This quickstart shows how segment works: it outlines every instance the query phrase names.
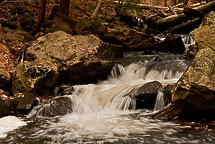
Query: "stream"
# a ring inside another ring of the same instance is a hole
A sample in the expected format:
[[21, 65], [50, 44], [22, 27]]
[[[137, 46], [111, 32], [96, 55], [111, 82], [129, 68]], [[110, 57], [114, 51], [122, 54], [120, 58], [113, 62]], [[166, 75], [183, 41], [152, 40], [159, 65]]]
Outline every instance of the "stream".
[[[42, 104], [34, 108], [28, 116], [22, 120], [11, 117], [7, 117], [0, 119], [0, 143], [66, 143], [123, 143], [136, 144], [140, 143], [147, 144], [153, 144], [157, 143], [170, 144], [177, 143], [181, 144], [202, 143], [215, 143], [215, 136], [213, 124], [176, 121], [167, 121], [150, 119], [144, 116], [161, 109], [164, 107], [165, 100], [162, 92], [158, 92], [157, 98], [155, 104], [154, 109], [150, 110], [144, 109], [136, 109], [136, 101], [129, 95], [133, 89], [137, 88], [149, 82], [158, 81], [164, 85], [172, 84], [176, 83], [186, 69], [190, 62], [191, 61], [184, 60], [181, 55], [174, 55], [162, 53], [159, 53], [155, 55], [144, 55], [140, 52], [134, 53], [125, 53], [125, 58], [114, 66], [108, 79], [104, 81], [101, 81], [96, 84], [80, 85], [71, 86], [69, 85], [64, 85], [64, 92], [55, 98], [66, 98], [65, 106], [67, 111], [66, 114], [50, 117], [51, 112], [45, 114], [44, 111], [50, 108], [51, 103]], [[9, 123], [7, 127], [7, 121], [12, 121]], [[62, 110], [59, 107], [59, 112]]]

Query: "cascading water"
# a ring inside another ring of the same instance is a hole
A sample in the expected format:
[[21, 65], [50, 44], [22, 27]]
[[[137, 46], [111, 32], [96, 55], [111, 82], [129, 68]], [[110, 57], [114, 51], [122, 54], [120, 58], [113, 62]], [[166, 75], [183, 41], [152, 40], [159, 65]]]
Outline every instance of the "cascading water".
[[[176, 82], [188, 65], [183, 61], [178, 58], [180, 57], [162, 55], [146, 56], [147, 57], [141, 56], [142, 60], [138, 62], [134, 61], [130, 65], [126, 62], [115, 65], [108, 80], [96, 84], [69, 86], [63, 86], [66, 91], [61, 96], [59, 95], [53, 99], [63, 98], [60, 107], [52, 107], [52, 102], [46, 104], [40, 105], [32, 110], [28, 117], [30, 118], [26, 125], [8, 133], [6, 138], [2, 139], [0, 137], [0, 143], [147, 143], [164, 143], [168, 144], [175, 143], [199, 143], [212, 140], [211, 139], [212, 134], [201, 139], [202, 134], [195, 134], [187, 135], [186, 129], [192, 129], [191, 127], [169, 122], [150, 119], [144, 117], [145, 114], [153, 112], [152, 110], [135, 110], [136, 101], [132, 97], [135, 92], [135, 90], [147, 83], [156, 80], [165, 85]], [[158, 93], [155, 111], [165, 106], [160, 102], [164, 102], [162, 88]], [[51, 115], [52, 110], [59, 112], [60, 115], [56, 115], [55, 117], [46, 117]], [[61, 113], [63, 107], [67, 109], [66, 113]], [[204, 129], [199, 128], [199, 132], [205, 132]], [[44, 113], [44, 111], [49, 110], [50, 108], [50, 113]]]
[[189, 46], [196, 44], [195, 43], [194, 38], [192, 32], [188, 35], [179, 35], [181, 36], [186, 49], [184, 50], [188, 51], [189, 50]]
[[165, 105], [165, 100], [163, 92], [159, 91], [157, 95], [156, 101], [155, 104], [154, 111], [157, 111], [162, 109]]
[[[28, 116], [30, 120], [27, 125], [19, 129], [17, 133], [15, 131], [8, 134], [7, 138], [4, 139], [3, 142], [16, 142], [33, 143], [31, 142], [40, 143], [103, 143], [107, 142], [112, 143], [118, 142], [119, 143], [155, 143], [159, 142], [159, 138], [151, 139], [152, 133], [156, 132], [161, 133], [166, 141], [175, 142], [175, 138], [171, 139], [171, 135], [175, 134], [180, 126], [169, 122], [163, 122], [156, 120], [151, 120], [144, 117], [139, 117], [140, 114], [154, 111], [142, 110], [136, 110], [136, 100], [134, 97], [136, 90], [145, 84], [156, 80], [163, 84], [175, 83], [186, 69], [187, 65], [185, 61], [180, 59], [180, 56], [170, 55], [160, 53], [156, 55], [141, 55], [141, 51], [137, 53], [129, 53], [125, 54], [125, 59], [114, 66], [108, 79], [95, 84], [69, 86], [65, 86], [67, 91], [62, 94], [64, 95], [55, 97], [54, 99], [63, 98], [61, 107], [52, 107], [52, 102], [40, 105], [33, 109]], [[162, 91], [159, 91], [157, 97], [154, 110], [158, 110], [164, 107], [165, 98]], [[58, 114], [54, 115], [53, 111], [58, 111]], [[174, 126], [171, 130], [167, 127]], [[56, 116], [50, 118], [46, 116]]]
[[[49, 124], [47, 134], [51, 131], [58, 134], [52, 137], [52, 140], [57, 143], [60, 143], [80, 139], [80, 137], [84, 137], [88, 139], [95, 138], [111, 138], [127, 136], [131, 134], [140, 134], [147, 130], [157, 127], [153, 124], [149, 123], [143, 119], [141, 120], [136, 120], [129, 116], [139, 113], [135, 109], [136, 101], [129, 94], [134, 90], [148, 82], [156, 80], [162, 83], [175, 83], [177, 79], [181, 76], [187, 65], [183, 62], [179, 60], [174, 60], [166, 61], [163, 65], [163, 70], [158, 62], [153, 58], [154, 62], [150, 61], [145, 61], [131, 64], [125, 67], [120, 64], [116, 64], [113, 68], [111, 75], [108, 80], [101, 82], [97, 84], [81, 85], [73, 86], [73, 92], [68, 95], [63, 96], [70, 98], [72, 102], [72, 110], [74, 111], [58, 118], [58, 121]], [[32, 115], [39, 114], [43, 107], [39, 111], [33, 110], [29, 115], [30, 118]], [[166, 67], [168, 64], [168, 70]]]

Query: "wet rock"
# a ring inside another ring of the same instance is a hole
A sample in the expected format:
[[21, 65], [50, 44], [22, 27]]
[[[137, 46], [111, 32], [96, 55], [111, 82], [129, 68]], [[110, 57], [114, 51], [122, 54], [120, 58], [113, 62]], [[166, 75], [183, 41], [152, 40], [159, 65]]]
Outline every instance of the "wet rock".
[[143, 41], [137, 45], [134, 49], [134, 50], [139, 51], [145, 51], [146, 53], [151, 51], [162, 52], [176, 54], [183, 54], [185, 50], [185, 46], [184, 45], [181, 36], [177, 37], [171, 36], [173, 37], [168, 37], [163, 40], [163, 41], [152, 39], [148, 39]]
[[180, 36], [178, 37], [173, 37], [167, 38], [163, 41], [160, 43], [154, 45], [153, 47], [155, 50], [156, 51], [164, 52], [168, 53], [179, 54], [183, 54], [185, 50], [185, 47], [181, 37]]
[[136, 99], [136, 109], [153, 109], [155, 105], [155, 103], [157, 96], [159, 89], [160, 91], [161, 86], [162, 86], [160, 82], [156, 81], [152, 81], [154, 82], [150, 82], [145, 84], [139, 88], [133, 93], [132, 93], [131, 97]]
[[33, 60], [37, 63], [40, 63], [56, 69], [60, 74], [59, 82], [78, 83], [84, 83], [95, 82], [99, 79], [106, 79], [107, 75], [109, 74], [114, 63], [113, 61], [119, 54], [113, 50], [113, 46], [103, 42], [97, 37], [93, 35], [83, 36], [79, 35], [73, 36], [60, 31], [54, 33], [50, 33], [42, 37], [38, 38], [32, 46], [32, 47], [28, 48], [27, 54], [29, 59]]
[[162, 87], [160, 91], [163, 93], [165, 102], [165, 107], [167, 105], [172, 101], [171, 98], [174, 88], [175, 90], [175, 85], [173, 84], [169, 84], [167, 85]]
[[31, 63], [27, 62], [22, 63], [24, 64], [19, 64], [16, 69], [12, 76], [12, 86], [11, 91], [14, 96], [19, 102], [17, 107], [15, 108], [18, 110], [29, 110], [35, 99], [37, 95], [42, 95], [44, 96], [49, 94], [49, 91], [51, 91], [55, 84], [58, 77], [58, 73], [52, 69], [46, 66], [37, 65], [32, 62]]
[[73, 87], [69, 85], [61, 85], [63, 86], [59, 86], [55, 87], [54, 94], [56, 96], [62, 96], [67, 95], [71, 95], [74, 91], [75, 90], [74, 87]]
[[188, 59], [189, 61], [189, 59], [193, 60], [194, 59], [196, 54], [197, 54], [198, 50], [199, 49], [195, 46], [197, 45], [193, 45], [189, 46], [189, 49], [186, 54], [186, 59]]
[[41, 105], [38, 106], [33, 109], [30, 115], [30, 117], [38, 117], [36, 116], [51, 117], [58, 116], [68, 114], [66, 113], [71, 113], [73, 111], [72, 108], [72, 102], [70, 98], [69, 97], [65, 97], [61, 96], [63, 97], [56, 97], [49, 101], [48, 103]]

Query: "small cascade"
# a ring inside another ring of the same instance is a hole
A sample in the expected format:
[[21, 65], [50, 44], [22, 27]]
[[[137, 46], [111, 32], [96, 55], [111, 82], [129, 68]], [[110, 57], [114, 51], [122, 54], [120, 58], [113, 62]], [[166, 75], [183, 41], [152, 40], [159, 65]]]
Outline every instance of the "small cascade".
[[[160, 56], [154, 56], [147, 60], [143, 60], [136, 63], [132, 63], [124, 67], [123, 64], [116, 64], [112, 69], [110, 77], [106, 81], [102, 81], [96, 84], [80, 85], [76, 85], [71, 87], [71, 92], [63, 92], [63, 96], [64, 98], [67, 102], [62, 102], [62, 104], [70, 105], [68, 103], [68, 97], [71, 101], [72, 112], [68, 108], [68, 113], [60, 116], [56, 124], [55, 122], [49, 125], [49, 129], [52, 131], [62, 131], [62, 127], [64, 131], [66, 131], [65, 135], [60, 134], [53, 138], [55, 142], [60, 143], [62, 137], [68, 138], [67, 135], [70, 135], [70, 137], [77, 138], [88, 135], [94, 135], [103, 137], [106, 136], [123, 135], [127, 135], [133, 133], [137, 134], [142, 133], [145, 129], [145, 123], [135, 120], [128, 116], [139, 112], [135, 110], [136, 106], [136, 99], [131, 96], [136, 92], [136, 90], [145, 84], [156, 80], [162, 83], [175, 83], [180, 77], [186, 68], [187, 66], [183, 61], [171, 56], [167, 59], [167, 56], [163, 55]], [[159, 91], [157, 98], [155, 110], [158, 110], [164, 107], [165, 99], [164, 101], [163, 93]], [[47, 105], [43, 105], [38, 112], [34, 108], [28, 117], [41, 113], [41, 109], [46, 108], [47, 110]], [[62, 96], [58, 96], [55, 98], [62, 97]]]
[[124, 74], [125, 70], [123, 65], [119, 64], [115, 64], [112, 69], [111, 74], [111, 75], [113, 78], [117, 78], [119, 76]]
[[182, 37], [182, 39], [185, 45], [191, 45], [195, 44], [194, 38], [193, 35], [188, 35], [190, 34], [186, 35], [181, 35]]
[[157, 111], [163, 109], [165, 105], [165, 100], [163, 92], [159, 91], [157, 95], [156, 101], [155, 104], [154, 111]]
[[[141, 62], [133, 63], [123, 69], [124, 70], [123, 75], [120, 76], [118, 80], [118, 81], [123, 82], [130, 82], [140, 80], [148, 81], [157, 80], [163, 83], [164, 81], [164, 83], [169, 81], [175, 83], [181, 76], [187, 67], [187, 63], [186, 65], [184, 61], [178, 59], [174, 60], [160, 60], [158, 62], [156, 57], [150, 61]], [[163, 59], [165, 59], [165, 56], [163, 56]]]
[[[184, 62], [178, 59], [174, 60], [174, 59], [167, 60], [165, 61], [155, 57], [155, 58], [150, 61], [145, 61], [131, 64], [125, 67], [121, 64], [116, 64], [111, 71], [111, 75], [108, 80], [101, 82], [97, 84], [79, 85], [73, 86], [71, 90], [74, 92], [69, 93], [65, 93], [64, 96], [70, 98], [72, 102], [72, 109], [74, 114], [80, 115], [94, 113], [108, 112], [119, 111], [124, 110], [124, 111], [133, 109], [134, 111], [136, 106], [136, 101], [129, 96], [132, 90], [136, 89], [140, 87], [146, 83], [156, 80], [162, 83], [175, 83], [180, 77], [183, 73], [187, 66]], [[162, 92], [159, 92], [157, 100], [159, 104], [162, 98]], [[158, 109], [164, 104], [159, 105], [162, 105], [155, 109]], [[46, 107], [46, 105], [43, 106]]]
[[[181, 37], [185, 47], [185, 52], [189, 50], [189, 46], [190, 46], [195, 44], [194, 37], [192, 33], [192, 32], [189, 34], [179, 34], [181, 35], [175, 34], [175, 36], [180, 36]], [[165, 37], [162, 37], [156, 36], [154, 37], [163, 41], [165, 40]]]
[[187, 51], [188, 51], [190, 46], [195, 44], [194, 38], [192, 34], [188, 34], [186, 35], [179, 35], [181, 36], [186, 49], [184, 50]]

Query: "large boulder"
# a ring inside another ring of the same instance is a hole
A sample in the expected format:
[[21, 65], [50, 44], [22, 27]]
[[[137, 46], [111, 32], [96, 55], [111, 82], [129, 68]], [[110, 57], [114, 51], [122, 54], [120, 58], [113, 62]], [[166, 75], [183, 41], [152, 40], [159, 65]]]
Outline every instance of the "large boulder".
[[61, 31], [59, 31], [54, 33], [50, 33], [44, 36], [37, 39], [32, 46], [28, 48], [27, 53], [29, 60], [33, 60], [37, 63], [44, 65], [49, 66], [56, 70], [61, 74], [59, 79], [61, 82], [78, 83], [82, 83], [95, 82], [99, 79], [105, 79], [110, 72], [114, 63], [113, 62], [114, 58], [122, 56], [122, 51], [116, 52], [117, 51], [114, 46], [103, 42], [97, 37], [93, 35], [88, 35], [84, 36], [80, 35], [73, 36]]
[[[168, 108], [159, 114], [172, 118], [178, 115], [188, 116], [200, 118], [215, 118], [215, 32], [214, 34], [215, 28], [215, 24], [209, 22], [209, 25], [204, 25], [194, 31], [194, 36], [196, 44], [199, 49], [199, 51], [190, 65], [178, 82], [172, 96], [172, 105]], [[215, 17], [214, 12], [209, 14], [210, 21], [214, 21]], [[203, 23], [208, 24], [208, 21]], [[156, 117], [159, 115], [155, 116]]]
[[205, 117], [209, 117], [213, 116], [214, 118], [215, 110], [215, 68], [214, 70], [215, 64], [215, 51], [210, 48], [211, 47], [207, 47], [203, 49], [202, 49], [198, 52], [190, 66], [181, 78], [177, 84], [176, 90], [172, 96], [172, 99], [175, 104], [182, 110], [182, 113], [192, 113], [195, 115], [197, 115]]
[[44, 96], [49, 94], [49, 93], [55, 85], [59, 74], [55, 71], [47, 66], [37, 65], [32, 62], [25, 62], [23, 63], [18, 65], [15, 72], [13, 73], [12, 78], [12, 86], [11, 90], [14, 97], [18, 100], [18, 104], [16, 108], [16, 110], [22, 110], [20, 111], [28, 110], [30, 109], [32, 104], [34, 103], [36, 96]]

